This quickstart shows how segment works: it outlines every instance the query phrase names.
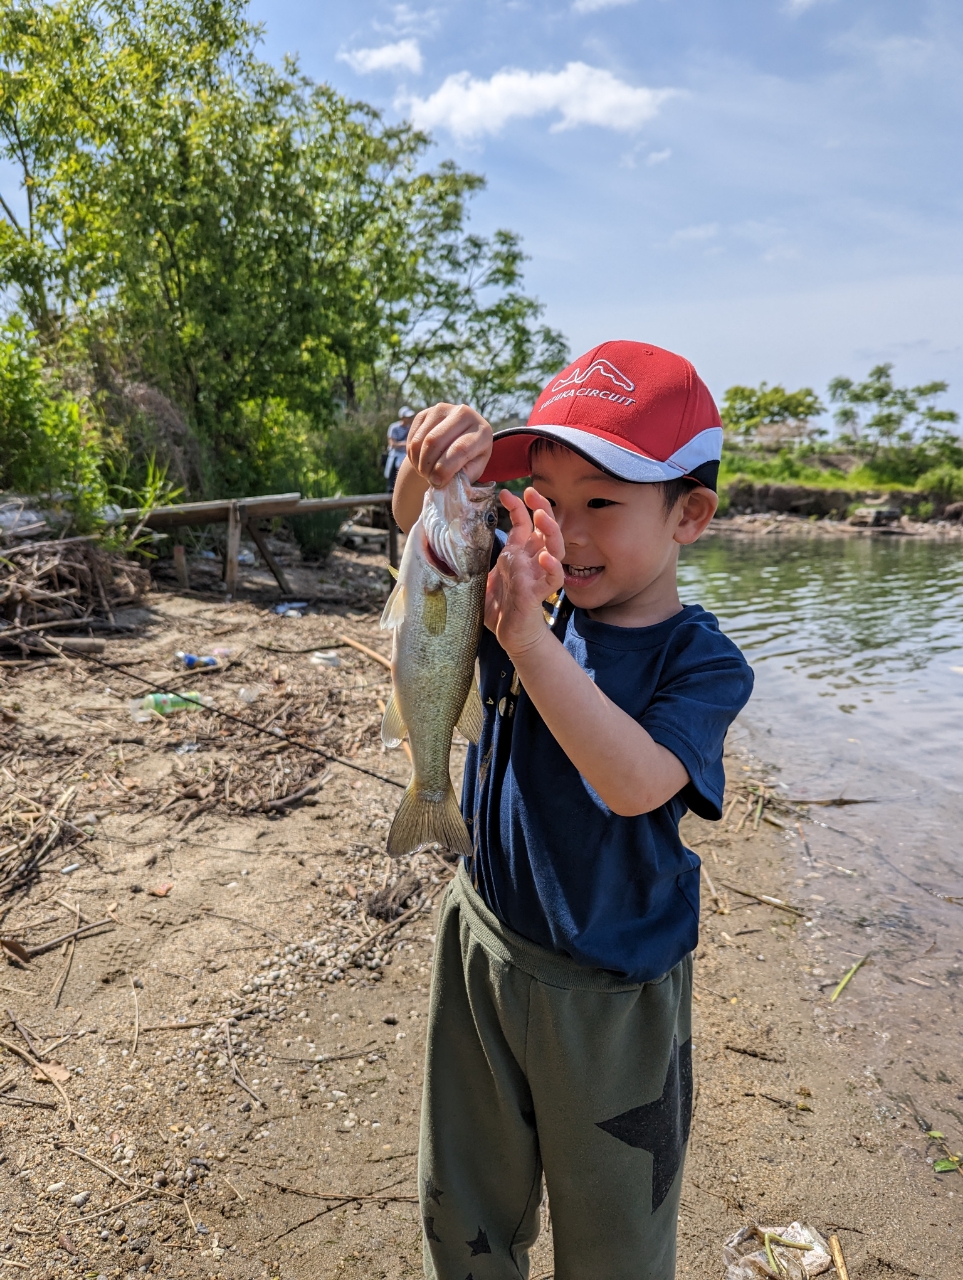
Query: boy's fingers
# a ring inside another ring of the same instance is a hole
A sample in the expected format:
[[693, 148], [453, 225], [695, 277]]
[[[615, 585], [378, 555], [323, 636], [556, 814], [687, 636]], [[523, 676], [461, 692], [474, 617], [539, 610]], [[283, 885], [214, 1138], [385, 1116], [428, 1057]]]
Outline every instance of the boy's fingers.
[[501, 490], [500, 497], [502, 504], [509, 512], [511, 519], [513, 533], [517, 530], [524, 532], [527, 536], [532, 530], [531, 518], [524, 502], [509, 490]]
[[559, 590], [564, 584], [564, 570], [560, 561], [547, 549], [543, 549], [538, 556], [539, 565], [545, 573], [553, 590]]
[[552, 510], [551, 505], [547, 499], [531, 486], [524, 490], [524, 499], [525, 503], [532, 511], [541, 510], [551, 514]]
[[565, 545], [561, 530], [550, 508], [547, 512], [541, 507], [534, 512], [533, 519], [534, 526], [543, 537], [547, 550], [559, 561], [564, 555]]
[[447, 484], [459, 470], [464, 468], [472, 480], [477, 479], [484, 469], [491, 449], [491, 427], [481, 416], [467, 406], [443, 404], [433, 406], [417, 415], [408, 437], [407, 448], [408, 458], [421, 476], [437, 487]]

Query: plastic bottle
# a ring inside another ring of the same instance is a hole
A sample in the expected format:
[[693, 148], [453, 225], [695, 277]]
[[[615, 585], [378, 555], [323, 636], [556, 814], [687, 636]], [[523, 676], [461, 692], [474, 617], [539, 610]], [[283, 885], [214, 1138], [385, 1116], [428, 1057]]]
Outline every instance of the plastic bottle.
[[222, 666], [230, 656], [233, 651], [230, 647], [217, 646], [212, 649], [210, 655], [198, 655], [176, 650], [175, 655], [187, 669], [210, 669]]
[[196, 709], [200, 706], [211, 707], [215, 704], [212, 697], [194, 692], [186, 692], [182, 694], [172, 693], [151, 693], [140, 699], [133, 699], [128, 704], [130, 714], [133, 720], [139, 723], [145, 723], [160, 715], [166, 715], [185, 710]]
[[176, 651], [175, 655], [183, 664], [186, 669], [205, 668], [212, 668], [219, 666], [219, 659], [215, 656], [201, 656], [181, 651]]

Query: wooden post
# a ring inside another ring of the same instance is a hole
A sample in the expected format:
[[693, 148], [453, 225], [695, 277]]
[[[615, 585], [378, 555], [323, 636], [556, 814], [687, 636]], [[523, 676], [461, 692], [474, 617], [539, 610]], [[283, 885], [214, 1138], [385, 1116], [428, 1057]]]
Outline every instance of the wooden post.
[[292, 590], [281, 567], [270, 552], [262, 535], [258, 529], [255, 521], [250, 521], [246, 526], [247, 530], [258, 549], [267, 566], [275, 578], [282, 591], [285, 595], [293, 595]]
[[227, 595], [232, 598], [237, 594], [238, 556], [240, 548], [241, 526], [241, 521], [237, 502], [231, 502], [228, 513], [228, 525], [225, 556], [224, 573], [225, 590]]
[[187, 564], [185, 547], [180, 544], [176, 544], [173, 549], [173, 557], [175, 570], [179, 584], [184, 590], [189, 589], [190, 585], [188, 568]]
[[389, 563], [391, 567], [397, 569], [399, 564], [398, 551], [398, 535], [399, 529], [394, 519], [390, 506], [388, 509], [388, 551]]

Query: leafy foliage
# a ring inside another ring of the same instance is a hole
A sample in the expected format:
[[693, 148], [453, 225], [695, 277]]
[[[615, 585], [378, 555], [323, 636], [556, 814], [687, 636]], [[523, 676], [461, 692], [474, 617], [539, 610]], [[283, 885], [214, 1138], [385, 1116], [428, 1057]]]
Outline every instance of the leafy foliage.
[[73, 504], [85, 525], [106, 496], [100, 472], [100, 440], [81, 403], [46, 374], [38, 350], [36, 336], [16, 316], [0, 328], [0, 488], [9, 488], [25, 494], [44, 494], [54, 505]]
[[945, 381], [937, 381], [909, 388], [896, 387], [892, 378], [892, 363], [873, 367], [866, 380], [858, 384], [845, 377], [834, 378], [829, 385], [830, 400], [840, 406], [835, 415], [836, 422], [843, 430], [842, 439], [847, 443], [860, 443], [867, 447], [872, 458], [883, 448], [907, 447], [919, 442], [934, 450], [958, 448], [959, 442], [947, 425], [959, 422], [959, 415], [955, 411], [937, 408], [935, 401], [949, 389]]
[[[938, 407], [937, 401], [948, 389], [946, 382], [934, 382], [914, 387], [896, 387], [890, 364], [875, 366], [863, 383], [838, 376], [829, 383], [828, 399], [839, 406], [834, 416], [839, 432], [830, 439], [826, 430], [809, 428], [809, 420], [826, 410], [810, 388], [790, 393], [762, 382], [758, 388], [735, 386], [726, 391], [721, 415], [729, 436], [722, 467], [722, 477], [744, 476], [750, 479], [854, 489], [917, 487], [945, 505], [955, 491], [963, 465], [963, 442], [951, 429], [960, 419], [956, 412]], [[765, 430], [788, 420], [793, 424], [788, 434]]]
[[[0, 287], [12, 290], [51, 359], [73, 358], [109, 416], [132, 383], [155, 388], [183, 415], [196, 446], [183, 450], [184, 478], [194, 492], [246, 492], [280, 469], [310, 473], [320, 437], [359, 412], [388, 419], [403, 396], [468, 398], [497, 413], [531, 394], [566, 357], [561, 336], [537, 324], [540, 306], [521, 291], [521, 251], [516, 237], [503, 231], [490, 240], [466, 234], [467, 201], [483, 180], [448, 163], [421, 169], [429, 138], [407, 125], [388, 126], [376, 112], [302, 76], [293, 60], [277, 70], [257, 57], [258, 32], [236, 0], [10, 0], [0, 8], [0, 156], [20, 174], [20, 194], [0, 196]], [[116, 423], [131, 446], [127, 418], [121, 412]]]
[[811, 388], [802, 388], [790, 393], [780, 384], [771, 387], [764, 381], [756, 388], [738, 385], [730, 387], [725, 394], [720, 415], [724, 426], [730, 433], [745, 440], [751, 440], [763, 426], [784, 426], [783, 439], [797, 439], [807, 435], [809, 421], [825, 412], [825, 407]]

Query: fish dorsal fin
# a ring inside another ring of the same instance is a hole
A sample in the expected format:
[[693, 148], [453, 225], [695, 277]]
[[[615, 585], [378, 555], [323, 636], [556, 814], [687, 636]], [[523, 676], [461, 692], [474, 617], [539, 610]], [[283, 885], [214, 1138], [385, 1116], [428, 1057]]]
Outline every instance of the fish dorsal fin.
[[480, 741], [483, 724], [483, 709], [478, 686], [473, 680], [463, 708], [456, 726], [464, 737], [476, 744]]
[[380, 624], [381, 629], [395, 629], [401, 626], [406, 616], [406, 592], [404, 586], [399, 580], [394, 587], [385, 605]]
[[381, 733], [382, 742], [387, 748], [392, 749], [399, 746], [407, 731], [393, 691], [390, 697], [382, 720]]
[[424, 592], [424, 603], [423, 616], [425, 627], [429, 635], [436, 636], [442, 635], [446, 629], [447, 619], [447, 601], [444, 589], [440, 587], [434, 590]]

